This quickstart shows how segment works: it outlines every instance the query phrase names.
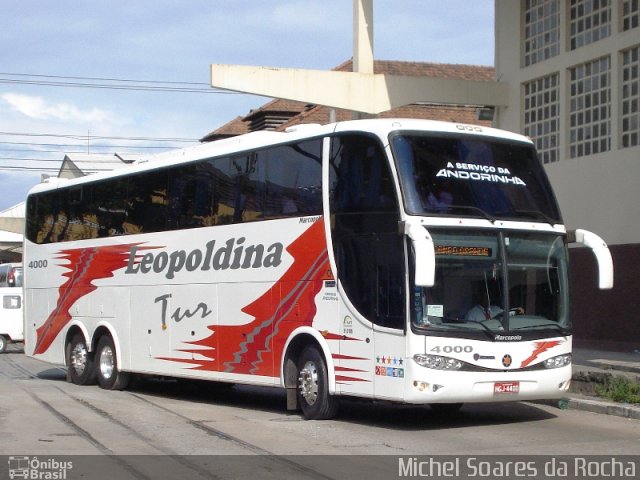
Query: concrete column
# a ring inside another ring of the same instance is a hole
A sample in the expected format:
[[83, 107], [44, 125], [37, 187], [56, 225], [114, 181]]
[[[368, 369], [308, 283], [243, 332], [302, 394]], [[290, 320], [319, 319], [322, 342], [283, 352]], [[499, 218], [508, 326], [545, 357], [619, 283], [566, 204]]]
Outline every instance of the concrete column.
[[374, 37], [373, 26], [373, 0], [353, 0], [353, 72], [372, 74], [374, 73], [374, 65], [373, 42]]

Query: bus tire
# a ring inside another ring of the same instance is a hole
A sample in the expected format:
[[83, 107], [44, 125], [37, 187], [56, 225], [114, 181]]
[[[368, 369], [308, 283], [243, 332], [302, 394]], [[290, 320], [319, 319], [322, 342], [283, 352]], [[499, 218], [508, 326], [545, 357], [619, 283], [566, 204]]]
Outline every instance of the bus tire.
[[96, 351], [96, 370], [98, 382], [100, 387], [107, 390], [123, 390], [128, 386], [130, 378], [130, 374], [119, 370], [117, 362], [116, 350], [113, 340], [110, 335], [104, 335], [99, 339]]
[[76, 333], [68, 344], [66, 349], [68, 374], [72, 383], [81, 386], [95, 384], [95, 379], [94, 356], [88, 349], [84, 336], [80, 333]]
[[0, 335], [0, 354], [5, 352], [7, 348], [9, 342], [8, 338], [4, 335]]
[[339, 406], [338, 399], [329, 394], [327, 366], [322, 355], [315, 346], [310, 345], [304, 348], [298, 360], [298, 378], [297, 387], [298, 403], [302, 411], [304, 418], [308, 420], [320, 420], [333, 418], [336, 414]]

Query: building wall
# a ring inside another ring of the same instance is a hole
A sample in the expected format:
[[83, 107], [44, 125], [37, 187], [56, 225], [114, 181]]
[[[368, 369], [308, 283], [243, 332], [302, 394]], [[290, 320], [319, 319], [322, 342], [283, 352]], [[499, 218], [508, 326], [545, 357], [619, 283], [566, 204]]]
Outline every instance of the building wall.
[[[625, 343], [640, 346], [640, 309], [635, 308], [640, 289], [640, 255], [640, 139], [639, 61], [640, 51], [639, 1], [633, 0], [495, 0], [496, 77], [509, 85], [509, 107], [497, 111], [496, 126], [528, 135], [535, 141], [556, 193], [567, 228], [586, 228], [600, 235], [612, 248], [616, 272], [614, 291], [608, 292], [597, 291], [593, 260], [587, 250], [577, 248], [572, 256], [574, 321], [577, 342]], [[603, 327], [609, 324], [620, 325], [621, 320], [625, 324], [614, 331]], [[596, 303], [598, 308], [585, 308]]]

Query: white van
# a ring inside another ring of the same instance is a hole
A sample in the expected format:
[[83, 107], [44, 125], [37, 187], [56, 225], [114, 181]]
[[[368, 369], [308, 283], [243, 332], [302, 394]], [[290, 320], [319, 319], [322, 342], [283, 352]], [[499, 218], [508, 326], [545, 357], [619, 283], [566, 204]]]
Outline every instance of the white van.
[[0, 354], [5, 351], [9, 343], [16, 342], [20, 342], [24, 340], [23, 326], [23, 311], [22, 264], [8, 263], [6, 264], [0, 264]]

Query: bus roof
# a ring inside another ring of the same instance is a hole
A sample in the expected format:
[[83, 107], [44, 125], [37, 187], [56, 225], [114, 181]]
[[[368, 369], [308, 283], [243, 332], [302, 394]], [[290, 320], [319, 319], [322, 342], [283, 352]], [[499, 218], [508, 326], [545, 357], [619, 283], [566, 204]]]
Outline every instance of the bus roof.
[[285, 132], [259, 131], [181, 149], [177, 149], [146, 157], [128, 166], [116, 170], [89, 175], [73, 179], [51, 178], [33, 187], [28, 193], [31, 194], [67, 186], [89, 183], [103, 179], [128, 175], [134, 173], [219, 156], [230, 155], [269, 146], [299, 141], [304, 139], [324, 136], [332, 133], [351, 132], [369, 132], [377, 135], [381, 138], [386, 138], [391, 131], [419, 131], [477, 135], [532, 144], [531, 140], [519, 134], [483, 126], [431, 120], [396, 118], [389, 119], [375, 119], [353, 120], [323, 125], [315, 124], [302, 124], [288, 128]]

